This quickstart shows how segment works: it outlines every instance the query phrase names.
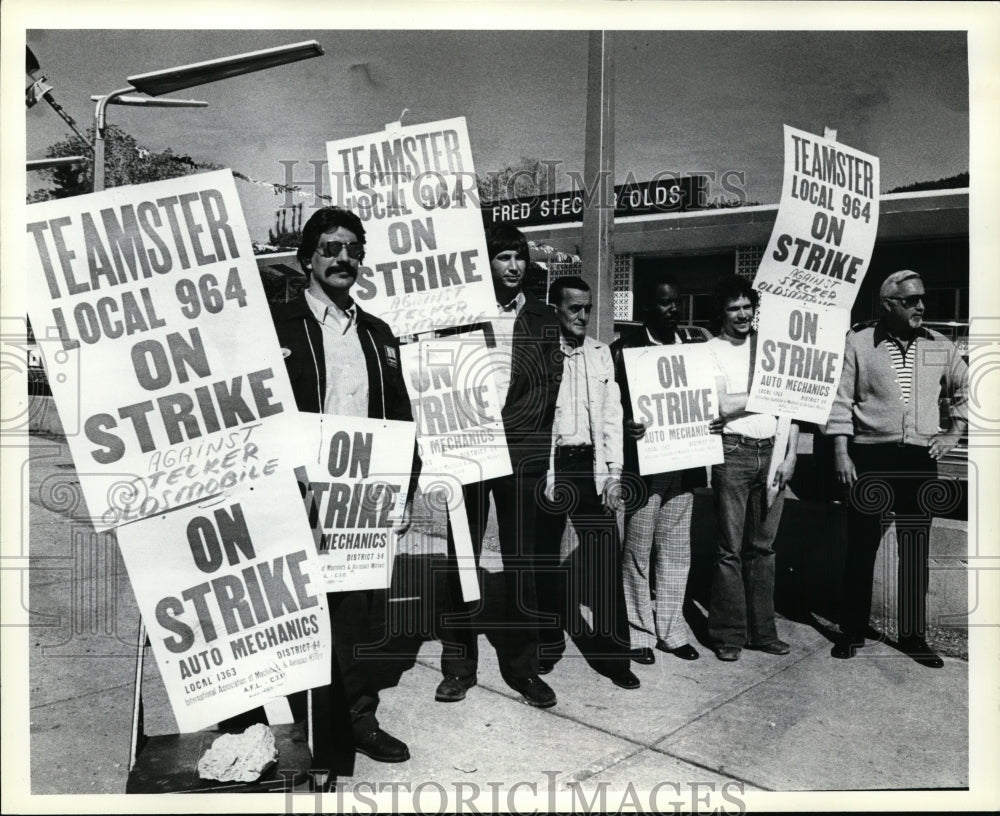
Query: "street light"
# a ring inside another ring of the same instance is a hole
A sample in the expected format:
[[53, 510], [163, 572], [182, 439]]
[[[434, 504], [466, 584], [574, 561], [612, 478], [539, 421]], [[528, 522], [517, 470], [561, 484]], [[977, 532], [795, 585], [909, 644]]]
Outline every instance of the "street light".
[[103, 190], [105, 186], [105, 141], [104, 134], [106, 126], [106, 106], [112, 104], [158, 107], [205, 107], [209, 103], [199, 100], [167, 99], [155, 99], [124, 95], [136, 89], [130, 86], [104, 95], [95, 95], [90, 98], [96, 102], [94, 149], [94, 192]]
[[[167, 93], [323, 55], [324, 51], [317, 41], [313, 40], [216, 59], [198, 63], [155, 71], [128, 77], [129, 87], [117, 90], [99, 99], [95, 113], [95, 144], [94, 191], [103, 190], [105, 181], [104, 150], [105, 109], [108, 104], [124, 97], [131, 92], [140, 91], [154, 97]], [[153, 99], [139, 103], [125, 103], [152, 105], [158, 104]]]
[[201, 62], [128, 77], [128, 81], [134, 88], [151, 96], [158, 96], [162, 94], [306, 59], [323, 55], [324, 51], [317, 41], [313, 40]]

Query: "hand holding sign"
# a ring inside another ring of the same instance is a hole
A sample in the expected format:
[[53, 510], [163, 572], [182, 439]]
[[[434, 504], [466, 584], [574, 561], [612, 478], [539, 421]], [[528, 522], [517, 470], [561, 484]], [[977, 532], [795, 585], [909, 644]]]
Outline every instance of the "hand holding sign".
[[705, 349], [694, 344], [626, 348], [623, 352], [635, 420], [625, 429], [637, 442], [640, 474], [645, 475], [719, 463], [723, 459], [721, 439], [709, 433], [709, 423], [718, 413], [715, 378]]

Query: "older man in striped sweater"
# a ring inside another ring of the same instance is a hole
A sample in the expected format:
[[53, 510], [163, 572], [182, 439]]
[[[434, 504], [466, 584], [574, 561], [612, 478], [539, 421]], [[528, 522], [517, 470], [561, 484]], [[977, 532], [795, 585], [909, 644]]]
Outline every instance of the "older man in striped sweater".
[[[937, 478], [936, 461], [955, 446], [967, 428], [968, 369], [956, 346], [942, 335], [922, 326], [925, 291], [919, 273], [904, 269], [888, 276], [881, 286], [881, 319], [848, 334], [841, 379], [825, 432], [833, 437], [836, 480], [851, 489], [841, 631], [842, 635], [831, 651], [834, 658], [849, 659], [863, 643], [870, 612], [875, 558], [883, 534], [894, 521], [899, 547], [897, 611], [900, 649], [925, 666], [939, 669], [944, 663], [925, 642], [929, 536], [932, 513], [927, 503], [929, 485]], [[947, 403], [949, 418], [945, 428], [940, 428], [940, 402]]]

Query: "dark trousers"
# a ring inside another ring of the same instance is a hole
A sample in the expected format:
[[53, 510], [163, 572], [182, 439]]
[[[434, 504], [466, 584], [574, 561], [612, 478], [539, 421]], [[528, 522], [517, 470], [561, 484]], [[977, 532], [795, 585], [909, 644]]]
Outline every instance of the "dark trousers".
[[926, 596], [928, 585], [928, 551], [932, 515], [928, 505], [934, 501], [933, 483], [937, 478], [937, 466], [924, 447], [892, 444], [852, 444], [850, 452], [858, 477], [851, 491], [848, 510], [847, 529], [848, 534], [841, 627], [845, 635], [856, 640], [862, 639], [867, 628], [871, 610], [875, 560], [883, 533], [895, 522], [898, 551], [897, 589], [897, 616], [900, 638], [924, 637], [926, 626]]
[[777, 640], [774, 606], [775, 559], [773, 545], [783, 508], [784, 490], [779, 493], [769, 509], [766, 500], [767, 488], [766, 479], [773, 448], [773, 438], [757, 440], [727, 434], [723, 439], [724, 462], [712, 467], [712, 486], [718, 526], [718, 533], [708, 619], [708, 632], [713, 645], [720, 646], [766, 645]]
[[386, 604], [386, 591], [359, 590], [327, 594], [333, 639], [334, 655], [342, 681], [351, 720], [357, 728], [365, 729], [377, 727], [376, 711], [379, 701], [378, 689], [374, 674], [373, 661], [377, 659], [373, 650], [382, 640], [374, 622], [378, 615], [376, 604]]
[[[620, 560], [620, 540], [615, 517], [604, 510], [594, 482], [592, 446], [556, 449], [554, 501], [543, 500], [539, 516], [535, 576], [539, 610], [543, 616], [540, 632], [541, 657], [557, 661], [565, 649], [564, 631], [569, 633], [588, 662], [600, 673], [609, 676], [619, 674], [629, 668], [630, 642]], [[578, 547], [563, 562], [560, 552], [560, 543], [569, 517], [578, 536]], [[590, 621], [582, 614], [581, 607], [589, 609]]]
[[463, 486], [463, 491], [475, 559], [478, 564], [489, 513], [489, 500], [492, 495], [497, 520], [503, 570], [498, 578], [501, 584], [500, 609], [490, 610], [492, 620], [487, 620], [482, 574], [477, 568], [481, 597], [480, 601], [469, 604], [463, 601], [450, 518], [448, 526], [448, 565], [445, 609], [438, 622], [438, 636], [443, 646], [441, 666], [442, 674], [463, 677], [475, 676], [478, 663], [478, 631], [486, 631], [496, 649], [502, 676], [508, 682], [521, 680], [537, 673], [538, 634], [533, 566], [540, 473], [520, 473]]

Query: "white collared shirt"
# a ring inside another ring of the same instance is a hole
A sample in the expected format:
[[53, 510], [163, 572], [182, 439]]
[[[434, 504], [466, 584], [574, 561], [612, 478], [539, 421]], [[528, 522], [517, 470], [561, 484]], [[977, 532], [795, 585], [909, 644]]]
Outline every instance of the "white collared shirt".
[[590, 402], [588, 391], [587, 364], [583, 342], [575, 346], [560, 336], [560, 348], [564, 356], [559, 392], [556, 404], [553, 426], [553, 438], [557, 447], [592, 445], [594, 441], [591, 429]]
[[495, 346], [492, 356], [500, 406], [505, 404], [511, 378], [512, 357], [515, 321], [523, 308], [526, 301], [523, 292], [519, 292], [508, 304], [497, 304], [497, 316], [491, 322], [495, 342]]
[[368, 416], [369, 393], [366, 364], [357, 327], [357, 311], [354, 302], [345, 311], [332, 303], [325, 302], [306, 290], [305, 295], [306, 302], [322, 328], [326, 386], [323, 404], [323, 413], [363, 417]]

